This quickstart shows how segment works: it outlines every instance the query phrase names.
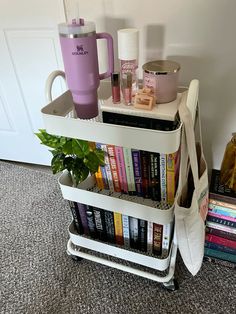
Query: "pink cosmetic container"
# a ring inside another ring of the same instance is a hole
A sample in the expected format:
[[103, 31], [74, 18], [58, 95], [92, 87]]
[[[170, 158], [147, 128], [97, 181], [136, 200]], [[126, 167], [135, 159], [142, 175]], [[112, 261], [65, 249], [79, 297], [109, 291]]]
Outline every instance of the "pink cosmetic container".
[[179, 64], [173, 61], [167, 60], [159, 60], [153, 61], [147, 63], [143, 65], [143, 87], [152, 89], [156, 97], [156, 103], [167, 103], [172, 101], [176, 99], [177, 95], [178, 81], [178, 77], [180, 68]]

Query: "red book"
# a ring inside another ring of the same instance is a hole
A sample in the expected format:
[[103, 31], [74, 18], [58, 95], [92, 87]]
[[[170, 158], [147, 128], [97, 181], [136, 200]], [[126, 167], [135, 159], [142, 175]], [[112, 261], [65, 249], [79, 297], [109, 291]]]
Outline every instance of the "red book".
[[231, 240], [224, 238], [214, 235], [210, 234], [206, 234], [205, 240], [209, 242], [211, 242], [221, 245], [232, 248], [236, 249], [236, 241]]

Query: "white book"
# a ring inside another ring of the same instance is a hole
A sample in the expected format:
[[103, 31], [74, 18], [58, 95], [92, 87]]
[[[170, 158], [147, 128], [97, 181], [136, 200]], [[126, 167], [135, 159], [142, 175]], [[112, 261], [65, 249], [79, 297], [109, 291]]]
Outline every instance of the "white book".
[[122, 215], [122, 220], [123, 230], [124, 246], [126, 247], [130, 247], [130, 239], [129, 222], [129, 216], [125, 215]]
[[131, 150], [130, 148], [126, 148], [124, 147], [123, 149], [125, 165], [127, 179], [128, 189], [129, 192], [133, 192], [136, 191], [135, 186], [135, 181], [134, 177], [133, 164]]
[[153, 223], [149, 221], [148, 223], [147, 230], [147, 252], [151, 254], [153, 253]]
[[171, 223], [165, 224], [163, 225], [162, 242], [162, 256], [168, 256], [171, 240], [172, 231], [173, 227], [173, 222], [169, 222]]
[[130, 223], [130, 240], [131, 238], [133, 242], [136, 243], [138, 242], [138, 219], [133, 217], [129, 217]]
[[160, 154], [160, 179], [161, 197], [161, 201], [166, 202], [167, 202], [167, 191], [166, 184], [167, 186], [166, 177], [166, 154]]

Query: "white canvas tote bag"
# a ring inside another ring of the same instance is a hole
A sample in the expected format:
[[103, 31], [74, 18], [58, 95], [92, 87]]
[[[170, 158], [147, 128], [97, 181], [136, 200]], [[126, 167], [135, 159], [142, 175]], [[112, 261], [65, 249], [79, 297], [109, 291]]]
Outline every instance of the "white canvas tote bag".
[[175, 215], [177, 240], [180, 253], [187, 269], [195, 276], [201, 267], [204, 254], [205, 228], [205, 223], [208, 207], [208, 182], [207, 167], [202, 148], [201, 130], [199, 112], [199, 107], [196, 116], [196, 122], [199, 132], [200, 141], [196, 143], [195, 136], [193, 119], [191, 113], [186, 104], [186, 102], [181, 102], [179, 110], [180, 118], [183, 123], [181, 147], [180, 175], [179, 180], [179, 185], [175, 205]]

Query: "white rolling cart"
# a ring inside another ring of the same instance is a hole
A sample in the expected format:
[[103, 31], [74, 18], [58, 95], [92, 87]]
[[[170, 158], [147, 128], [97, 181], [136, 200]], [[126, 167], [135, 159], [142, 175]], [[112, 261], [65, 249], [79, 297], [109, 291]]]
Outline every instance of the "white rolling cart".
[[[86, 140], [96, 142], [167, 154], [175, 152], [179, 149], [181, 138], [182, 122], [174, 131], [163, 131], [114, 125], [101, 122], [100, 116], [92, 120], [82, 120], [73, 118], [71, 112], [73, 112], [73, 102], [69, 90], [42, 109], [42, 113], [46, 131], [51, 134]], [[76, 259], [84, 258], [96, 262], [150, 279], [163, 284], [168, 290], [175, 290], [177, 286], [174, 276], [178, 243], [177, 243], [175, 227], [168, 257], [163, 258], [120, 246], [97, 240], [78, 234], [72, 222], [69, 227], [69, 240], [67, 246], [67, 253]], [[95, 188], [95, 181], [94, 177], [89, 177], [76, 188], [73, 187], [68, 175], [65, 171], [59, 178], [59, 182], [64, 199], [82, 203], [152, 222], [162, 224], [167, 224], [174, 220], [174, 206], [164, 210], [157, 207], [159, 202], [151, 202], [139, 197], [107, 193], [99, 190]], [[180, 101], [186, 101], [194, 121], [198, 98], [199, 83], [197, 79], [190, 82], [187, 97], [183, 97], [179, 94]], [[109, 97], [110, 84], [105, 82], [100, 89], [100, 94], [101, 104], [103, 106], [102, 99], [107, 98], [106, 93]], [[102, 253], [102, 257], [88, 252], [83, 248], [97, 252]], [[121, 261], [122, 260], [133, 262], [132, 267]], [[145, 270], [142, 268], [133, 266], [135, 264], [146, 266]], [[113, 259], [104, 257], [104, 255], [117, 258], [118, 262]], [[50, 100], [50, 93], [46, 92]]]

